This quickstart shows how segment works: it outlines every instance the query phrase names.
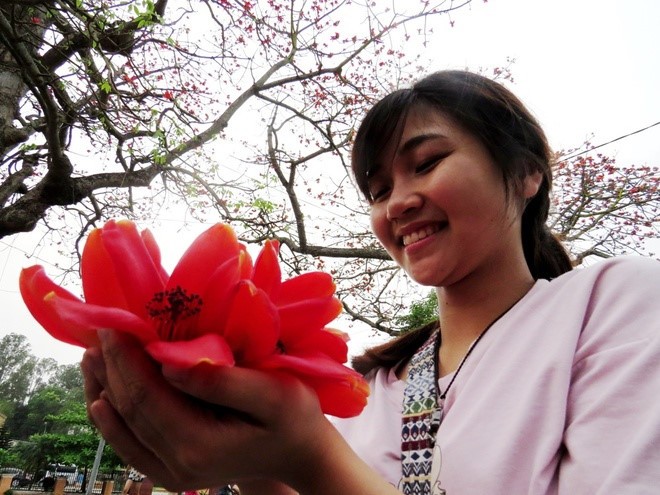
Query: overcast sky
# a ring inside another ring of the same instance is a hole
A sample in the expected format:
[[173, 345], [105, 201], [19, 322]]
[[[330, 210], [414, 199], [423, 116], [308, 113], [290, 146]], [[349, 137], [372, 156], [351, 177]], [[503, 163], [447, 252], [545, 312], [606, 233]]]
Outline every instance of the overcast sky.
[[[472, 5], [453, 16], [454, 27], [450, 28], [446, 19], [440, 20], [429, 49], [435, 63], [428, 71], [449, 68], [488, 68], [507, 65], [507, 58], [516, 59], [511, 68], [515, 81], [509, 86], [529, 107], [544, 126], [553, 147], [559, 149], [579, 146], [587, 139], [597, 145], [639, 130], [660, 121], [660, 36], [657, 23], [660, 18], [660, 0], [506, 0], [474, 0]], [[49, 247], [32, 250], [39, 238], [34, 233], [0, 239], [0, 337], [11, 332], [25, 333], [29, 338], [34, 354], [40, 357], [52, 357], [64, 364], [78, 361], [82, 353], [79, 349], [54, 340], [37, 325], [24, 307], [17, 288], [18, 273], [22, 267], [40, 263], [47, 268], [58, 259]], [[660, 166], [660, 124], [650, 129], [606, 146], [601, 150], [623, 164], [643, 164]], [[376, 339], [363, 330], [351, 329], [355, 350]], [[175, 259], [183, 252], [183, 246], [164, 253], [166, 258]], [[199, 229], [184, 240], [186, 246]]]

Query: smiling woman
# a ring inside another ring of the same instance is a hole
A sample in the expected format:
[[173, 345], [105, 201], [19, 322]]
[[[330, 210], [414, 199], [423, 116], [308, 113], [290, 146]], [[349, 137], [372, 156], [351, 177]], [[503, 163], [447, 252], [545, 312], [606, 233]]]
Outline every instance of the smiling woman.
[[[193, 368], [186, 372], [155, 368], [142, 347], [119, 332], [101, 332], [99, 346], [87, 349], [83, 361], [89, 415], [120, 456], [173, 491], [238, 482], [243, 494], [384, 495], [399, 493], [418, 495], [462, 494], [537, 495], [629, 493], [652, 495], [660, 484], [660, 403], [656, 398], [660, 383], [660, 308], [652, 295], [660, 294], [660, 262], [642, 258], [613, 258], [586, 269], [573, 270], [568, 255], [546, 225], [550, 202], [552, 156], [540, 126], [515, 96], [497, 82], [463, 70], [434, 73], [407, 89], [396, 91], [375, 105], [356, 132], [352, 166], [358, 184], [370, 205], [373, 230], [383, 245], [416, 282], [434, 287], [439, 307], [438, 321], [370, 351], [353, 363], [371, 385], [370, 400], [358, 416], [328, 421], [314, 393], [327, 390], [305, 374], [307, 381], [242, 367]], [[292, 345], [280, 339], [276, 347], [287, 356]], [[297, 317], [318, 311], [305, 305]], [[254, 283], [270, 294], [271, 283]], [[319, 340], [317, 349], [331, 348]]]
[[[369, 377], [373, 396], [361, 416], [335, 423], [346, 439], [365, 461], [406, 494], [475, 493], [652, 493], [658, 474], [645, 458], [660, 459], [658, 406], [637, 390], [641, 379], [660, 385], [660, 371], [650, 363], [660, 358], [660, 339], [653, 323], [660, 315], [647, 295], [659, 292], [660, 264], [651, 260], [616, 259], [574, 273], [567, 253], [546, 226], [550, 202], [552, 156], [542, 129], [520, 101], [502, 85], [466, 71], [444, 71], [427, 76], [411, 87], [385, 96], [366, 116], [355, 138], [352, 164], [358, 185], [371, 206], [372, 229], [384, 247], [414, 281], [437, 289], [439, 321], [367, 352], [353, 364]], [[633, 411], [613, 406], [613, 386], [618, 397], [643, 402], [650, 410], [644, 434], [631, 430]], [[615, 451], [635, 436], [640, 446], [621, 458]]]

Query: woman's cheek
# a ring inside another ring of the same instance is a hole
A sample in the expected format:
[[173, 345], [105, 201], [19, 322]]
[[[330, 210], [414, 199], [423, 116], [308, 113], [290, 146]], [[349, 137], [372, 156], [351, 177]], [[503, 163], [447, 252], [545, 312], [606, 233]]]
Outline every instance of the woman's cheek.
[[386, 250], [388, 250], [388, 245], [392, 241], [388, 239], [388, 233], [391, 237], [390, 228], [390, 223], [387, 218], [385, 207], [381, 205], [373, 205], [370, 215], [371, 228], [376, 237]]

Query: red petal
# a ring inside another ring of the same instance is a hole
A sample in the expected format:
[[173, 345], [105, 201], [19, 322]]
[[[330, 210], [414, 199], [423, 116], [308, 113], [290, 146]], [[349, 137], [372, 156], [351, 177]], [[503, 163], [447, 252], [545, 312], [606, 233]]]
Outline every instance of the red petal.
[[158, 362], [180, 368], [188, 368], [193, 367], [201, 363], [208, 363], [213, 365], [228, 366], [234, 366], [234, 358], [231, 349], [225, 340], [220, 336], [216, 334], [206, 334], [195, 339], [186, 341], [167, 342], [165, 341], [156, 341], [148, 343], [146, 347], [147, 352]]
[[250, 281], [244, 280], [238, 283], [236, 294], [233, 299], [227, 323], [223, 335], [234, 352], [235, 359], [239, 365], [248, 365], [259, 361], [275, 351], [279, 335], [279, 324], [277, 312], [264, 291], [257, 289]]
[[285, 306], [278, 307], [281, 328], [282, 338], [285, 342], [299, 339], [304, 333], [320, 329], [324, 327], [339, 315], [342, 309], [341, 302], [336, 298], [331, 296], [306, 300], [300, 302]]
[[309, 272], [297, 276], [287, 280], [282, 283], [273, 301], [278, 306], [282, 306], [298, 302], [302, 299], [306, 299], [329, 296], [334, 294], [336, 287], [331, 276], [324, 272]]
[[194, 328], [191, 329], [192, 335], [199, 335], [207, 333], [223, 333], [229, 314], [229, 309], [239, 281], [248, 277], [252, 269], [251, 260], [247, 252], [241, 251], [239, 255], [225, 262], [222, 266], [218, 267], [210, 278], [206, 290], [202, 296], [202, 309]]
[[252, 278], [253, 283], [257, 288], [261, 289], [270, 296], [278, 291], [281, 281], [281, 272], [278, 259], [279, 247], [279, 242], [276, 240], [267, 240], [255, 262]]
[[33, 316], [44, 328], [50, 334], [55, 338], [63, 342], [87, 348], [86, 339], [76, 335], [67, 324], [63, 323], [52, 306], [44, 302], [44, 298], [49, 294], [56, 294], [59, 298], [82, 302], [76, 297], [50, 280], [41, 266], [37, 265], [22, 270], [19, 279], [19, 288], [24, 301], [28, 309]]
[[186, 251], [178, 263], [172, 274], [167, 288], [179, 286], [185, 289], [190, 293], [201, 295], [205, 292], [209, 279], [216, 269], [228, 260], [237, 257], [241, 249], [235, 234], [229, 226], [224, 224], [216, 224], [197, 237]]
[[102, 229], [94, 229], [87, 238], [81, 258], [81, 272], [83, 291], [86, 301], [92, 304], [122, 308], [128, 310], [129, 306], [122, 289], [117, 278], [112, 259], [102, 243]]
[[164, 286], [159, 269], [154, 262], [133, 222], [124, 220], [119, 222], [110, 221], [106, 223], [102, 230], [102, 241], [112, 261], [112, 266], [116, 272], [116, 277], [128, 304], [130, 311], [143, 319], [148, 319], [147, 303], [152, 300], [155, 294], [164, 290]]
[[161, 280], [164, 286], [169, 279], [169, 275], [162, 266], [162, 262], [161, 253], [158, 245], [153, 235], [150, 230], [146, 229], [141, 232], [141, 237], [147, 250], [151, 257], [156, 267], [160, 274]]
[[324, 355], [306, 356], [276, 355], [258, 364], [260, 369], [275, 369], [293, 374], [315, 389], [324, 413], [342, 417], [354, 416], [360, 413], [366, 404], [366, 399], [369, 394], [369, 386], [359, 373], [336, 362]]
[[306, 378], [302, 380], [312, 387], [318, 396], [321, 408], [324, 413], [338, 417], [345, 418], [356, 416], [360, 414], [366, 405], [369, 394], [369, 387], [366, 381], [360, 376], [352, 376], [344, 381], [332, 381], [320, 379]]
[[45, 302], [51, 306], [63, 323], [69, 326], [70, 333], [77, 336], [87, 346], [98, 345], [96, 330], [104, 328], [113, 329], [131, 334], [144, 343], [157, 339], [158, 335], [150, 324], [128, 311], [122, 309], [93, 305], [79, 301], [74, 301], [62, 298], [53, 293], [46, 297]]
[[260, 369], [275, 369], [288, 371], [300, 376], [321, 377], [328, 379], [341, 380], [348, 376], [360, 375], [353, 370], [335, 361], [331, 358], [323, 353], [319, 352], [311, 352], [308, 354], [302, 355], [280, 354], [275, 354], [259, 362], [257, 366]]
[[328, 329], [321, 329], [321, 330], [309, 332], [302, 336], [297, 340], [283, 340], [283, 344], [287, 354], [297, 355], [310, 353], [320, 352], [326, 355], [338, 363], [345, 363], [348, 358], [348, 348], [344, 334]]

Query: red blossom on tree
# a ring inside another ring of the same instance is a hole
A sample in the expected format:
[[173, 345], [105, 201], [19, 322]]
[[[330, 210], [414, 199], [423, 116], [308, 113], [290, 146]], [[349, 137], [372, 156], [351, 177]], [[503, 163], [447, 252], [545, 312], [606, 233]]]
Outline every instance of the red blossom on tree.
[[[554, 191], [551, 227], [564, 241], [570, 249], [576, 264], [580, 264], [586, 257], [593, 256], [604, 258], [628, 252], [654, 256], [653, 247], [648, 241], [659, 238], [660, 228], [660, 168], [646, 165], [618, 165], [614, 158], [600, 153], [581, 153], [563, 160], [562, 153], [558, 153], [558, 161], [554, 168]], [[563, 154], [574, 154], [575, 149]]]

